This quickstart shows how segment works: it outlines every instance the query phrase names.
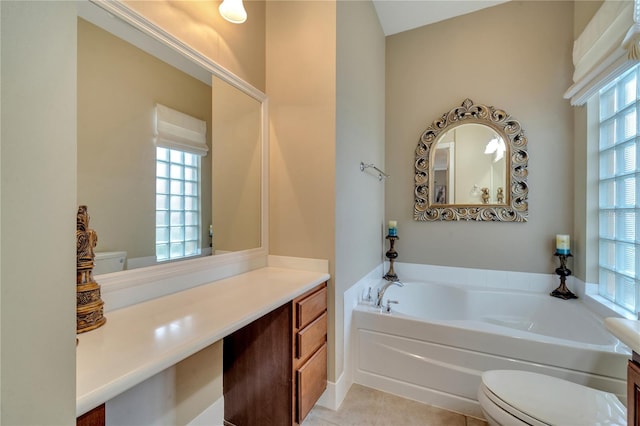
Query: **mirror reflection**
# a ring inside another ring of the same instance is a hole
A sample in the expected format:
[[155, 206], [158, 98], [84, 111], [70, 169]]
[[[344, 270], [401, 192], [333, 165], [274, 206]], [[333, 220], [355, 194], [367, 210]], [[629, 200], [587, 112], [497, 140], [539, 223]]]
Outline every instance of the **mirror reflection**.
[[255, 99], [248, 96], [238, 96], [240, 91], [213, 75], [213, 118], [214, 126], [212, 130], [214, 143], [212, 155], [213, 169], [212, 193], [213, 213], [213, 229], [214, 255], [260, 247], [261, 243], [261, 204], [260, 189], [262, 172], [261, 165], [261, 103]]
[[[162, 51], [163, 46], [134, 30], [134, 45], [97, 25], [102, 21], [78, 19], [78, 204], [88, 205], [92, 226], [98, 234], [97, 252], [126, 251], [125, 270], [153, 265], [159, 262], [258, 248], [261, 244], [261, 201], [262, 103], [193, 63], [187, 65], [164, 62], [174, 53]], [[158, 105], [165, 106], [175, 114], [167, 126], [179, 129], [175, 134], [176, 147], [160, 143]], [[180, 148], [180, 143], [191, 138], [193, 129], [185, 121], [205, 130], [201, 137], [206, 148], [196, 153]], [[121, 27], [126, 24], [111, 17]]]
[[432, 204], [504, 204], [508, 201], [505, 196], [505, 189], [507, 182], [506, 156], [508, 157], [507, 147], [503, 138], [491, 127], [479, 124], [471, 123], [460, 125], [443, 133], [438, 139], [432, 152], [432, 168], [434, 187]]

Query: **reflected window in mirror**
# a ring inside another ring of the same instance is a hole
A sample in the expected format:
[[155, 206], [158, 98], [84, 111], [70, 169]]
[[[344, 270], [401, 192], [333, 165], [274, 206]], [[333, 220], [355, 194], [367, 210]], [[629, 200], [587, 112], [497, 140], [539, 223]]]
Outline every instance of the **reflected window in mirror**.
[[209, 153], [207, 142], [207, 122], [161, 104], [156, 104], [155, 109], [156, 179], [156, 261], [163, 261], [210, 254], [210, 250], [202, 248], [201, 241], [202, 226], [204, 219], [201, 215], [201, 158]]
[[156, 205], [156, 260], [161, 261], [201, 255], [199, 240], [201, 226], [200, 209], [200, 156], [183, 151], [157, 147]]
[[460, 220], [525, 222], [528, 215], [528, 186], [526, 181], [528, 160], [527, 141], [519, 122], [504, 111], [493, 107], [474, 103], [467, 98], [460, 106], [454, 108], [434, 121], [421, 136], [416, 152], [415, 164], [415, 196], [414, 219], [419, 221]]

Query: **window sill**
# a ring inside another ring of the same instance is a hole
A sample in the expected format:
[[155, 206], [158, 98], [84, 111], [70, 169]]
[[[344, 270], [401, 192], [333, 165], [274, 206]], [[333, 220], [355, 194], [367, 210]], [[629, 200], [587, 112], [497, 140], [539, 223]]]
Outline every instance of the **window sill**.
[[603, 318], [610, 317], [618, 317], [632, 320], [636, 320], [638, 319], [630, 312], [616, 305], [598, 294], [598, 284], [586, 284], [582, 283], [584, 286], [584, 302], [599, 315]]

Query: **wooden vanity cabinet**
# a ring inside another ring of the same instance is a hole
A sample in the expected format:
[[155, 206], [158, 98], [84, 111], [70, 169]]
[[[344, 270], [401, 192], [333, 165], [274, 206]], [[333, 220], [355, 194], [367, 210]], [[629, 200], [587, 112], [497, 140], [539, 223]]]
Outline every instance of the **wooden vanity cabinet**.
[[293, 301], [294, 311], [292, 326], [293, 343], [292, 347], [293, 371], [295, 381], [292, 398], [294, 402], [294, 424], [300, 424], [325, 390], [327, 381], [327, 288], [324, 284], [319, 287]]
[[76, 426], [104, 426], [105, 424], [106, 411], [105, 410], [105, 404], [101, 404], [101, 405], [84, 414], [80, 416], [76, 419]]
[[295, 425], [300, 423], [325, 389], [327, 380], [327, 351], [326, 347], [327, 331], [327, 288], [325, 283], [267, 314], [225, 338], [223, 344], [224, 364], [223, 383], [225, 425], [240, 426]]
[[632, 358], [628, 364], [628, 378], [627, 382], [628, 386], [628, 401], [627, 405], [628, 423], [629, 426], [640, 426], [640, 354], [633, 352]]

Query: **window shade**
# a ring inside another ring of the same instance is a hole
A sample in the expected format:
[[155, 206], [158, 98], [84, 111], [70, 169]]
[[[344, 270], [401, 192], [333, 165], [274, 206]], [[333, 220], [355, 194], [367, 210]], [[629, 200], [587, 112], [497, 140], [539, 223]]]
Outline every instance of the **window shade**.
[[208, 148], [206, 142], [206, 122], [160, 104], [156, 104], [155, 109], [156, 118], [155, 139], [156, 146], [179, 150], [202, 156], [206, 156], [208, 152]]
[[574, 83], [564, 95], [565, 99], [571, 99], [572, 105], [583, 105], [588, 99], [592, 95], [637, 62], [640, 57], [640, 0], [605, 0], [600, 8], [574, 43], [573, 54], [574, 72], [573, 79]]

